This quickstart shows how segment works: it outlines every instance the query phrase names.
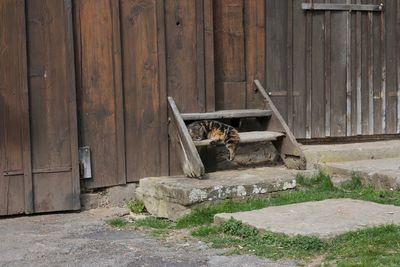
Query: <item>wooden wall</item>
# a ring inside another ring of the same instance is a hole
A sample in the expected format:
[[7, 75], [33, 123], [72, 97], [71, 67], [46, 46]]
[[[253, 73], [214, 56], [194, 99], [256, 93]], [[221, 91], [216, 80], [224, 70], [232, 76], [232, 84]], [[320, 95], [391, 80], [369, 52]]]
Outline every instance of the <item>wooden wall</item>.
[[[0, 54], [3, 42], [20, 44], [0, 62], [4, 75], [0, 87], [20, 81], [17, 88], [1, 91], [0, 120], [9, 129], [0, 132], [2, 151], [0, 155], [1, 168], [8, 169], [5, 158], [15, 158], [16, 168], [22, 168], [32, 154], [34, 168], [52, 167], [46, 161], [65, 169], [73, 163], [76, 150], [65, 139], [74, 137], [73, 129], [74, 115], [77, 111], [77, 130], [79, 146], [91, 146], [93, 179], [80, 181], [85, 188], [99, 188], [136, 181], [143, 177], [180, 173], [173, 144], [168, 141], [167, 96], [173, 96], [181, 112], [201, 112], [221, 109], [258, 108], [263, 106], [262, 98], [254, 91], [253, 80], [259, 79], [298, 138], [317, 138], [400, 133], [400, 46], [400, 3], [395, 0], [385, 0], [383, 12], [305, 11], [300, 7], [306, 0], [73, 0], [19, 0], [17, 9], [7, 1], [1, 2], [2, 24], [11, 29], [14, 24], [22, 30], [28, 17], [28, 43], [18, 37], [16, 32], [1, 31]], [[32, 151], [26, 154], [26, 161], [19, 149], [24, 141], [26, 121], [11, 124], [13, 112], [22, 112], [26, 119], [28, 105], [23, 102], [15, 109], [13, 102], [22, 100], [28, 89], [30, 93], [30, 112], [35, 116], [46, 115], [44, 121], [33, 121], [28, 125], [31, 129]], [[315, 3], [381, 3], [374, 0], [314, 0]], [[56, 8], [64, 3], [72, 4], [72, 21]], [[20, 57], [27, 49], [29, 58], [29, 85], [22, 80], [27, 74], [24, 56]], [[18, 133], [18, 146], [10, 147], [8, 130]], [[72, 106], [75, 96], [62, 90], [76, 82], [76, 105]], [[13, 57], [22, 60], [10, 68], [4, 66]], [[42, 80], [44, 68], [55, 75]], [[68, 49], [72, 44], [75, 57], [68, 60]], [[20, 185], [25, 178], [20, 177], [12, 181]], [[56, 31], [60, 38], [53, 39], [50, 31]], [[67, 69], [72, 65], [75, 78]], [[57, 109], [70, 112], [71, 118]], [[48, 113], [55, 113], [57, 117], [46, 117]], [[51, 130], [46, 122], [58, 127]], [[73, 35], [66, 34], [70, 27]], [[69, 123], [70, 129], [62, 128]], [[0, 183], [6, 183], [5, 177]]]

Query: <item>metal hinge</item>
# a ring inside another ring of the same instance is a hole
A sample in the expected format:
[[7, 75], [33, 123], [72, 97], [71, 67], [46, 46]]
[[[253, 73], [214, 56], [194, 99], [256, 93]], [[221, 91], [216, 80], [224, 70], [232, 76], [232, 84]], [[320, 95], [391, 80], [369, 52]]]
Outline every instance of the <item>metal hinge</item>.
[[92, 178], [91, 165], [91, 155], [90, 148], [89, 146], [85, 146], [83, 147], [79, 147], [79, 166], [80, 178], [83, 179], [88, 179]]

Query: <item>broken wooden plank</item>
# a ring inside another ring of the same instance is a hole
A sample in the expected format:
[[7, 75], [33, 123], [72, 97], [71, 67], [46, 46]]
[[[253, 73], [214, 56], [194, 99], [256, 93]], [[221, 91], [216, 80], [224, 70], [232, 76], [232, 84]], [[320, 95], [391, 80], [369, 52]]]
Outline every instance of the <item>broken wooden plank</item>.
[[179, 148], [177, 152], [184, 174], [189, 177], [200, 178], [205, 174], [205, 169], [195, 146], [188, 132], [187, 128], [175, 103], [172, 97], [168, 97], [168, 100], [170, 112], [170, 117], [169, 134], [172, 142], [177, 143], [176, 147]]
[[294, 169], [306, 169], [306, 160], [304, 155], [297, 141], [279, 112], [271, 100], [267, 93], [258, 80], [253, 80], [258, 90], [264, 98], [266, 102], [266, 108], [271, 110], [273, 113], [267, 126], [267, 130], [277, 132], [281, 132], [285, 133], [285, 136], [273, 142], [276, 148], [280, 154], [283, 161], [287, 168]]
[[263, 117], [267, 117], [271, 116], [272, 112], [272, 111], [268, 110], [252, 109], [249, 109], [245, 110], [223, 110], [214, 112], [202, 113], [185, 113], [181, 114], [183, 120], [201, 120], [214, 119], [237, 118], [248, 118]]

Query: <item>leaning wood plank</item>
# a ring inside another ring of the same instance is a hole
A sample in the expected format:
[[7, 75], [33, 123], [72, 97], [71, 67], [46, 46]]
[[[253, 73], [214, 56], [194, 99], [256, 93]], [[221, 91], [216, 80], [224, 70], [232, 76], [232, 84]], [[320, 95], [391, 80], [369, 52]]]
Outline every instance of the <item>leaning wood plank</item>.
[[171, 122], [169, 126], [169, 133], [171, 138], [171, 142], [176, 142], [177, 144], [178, 151], [177, 151], [184, 174], [189, 177], [200, 178], [205, 174], [205, 169], [195, 146], [187, 130], [186, 126], [172, 97], [168, 97], [168, 101], [169, 105]]
[[281, 156], [284, 163], [288, 168], [293, 169], [306, 169], [306, 161], [305, 157], [298, 144], [294, 136], [279, 112], [271, 100], [267, 93], [258, 80], [255, 80], [254, 82], [258, 90], [266, 101], [266, 108], [271, 110], [273, 113], [268, 124], [267, 129], [269, 131], [280, 132], [285, 133], [285, 136], [281, 138], [277, 141], [274, 144]]
[[320, 10], [341, 11], [383, 11], [383, 4], [379, 5], [367, 4], [331, 4], [325, 3], [327, 4], [321, 3], [303, 3], [302, 5], [302, 9], [305, 10]]
[[214, 119], [235, 118], [245, 118], [266, 117], [271, 116], [272, 112], [272, 111], [268, 110], [252, 109], [248, 109], [246, 110], [225, 110], [213, 112], [205, 113], [185, 113], [181, 114], [183, 120], [197, 120]]

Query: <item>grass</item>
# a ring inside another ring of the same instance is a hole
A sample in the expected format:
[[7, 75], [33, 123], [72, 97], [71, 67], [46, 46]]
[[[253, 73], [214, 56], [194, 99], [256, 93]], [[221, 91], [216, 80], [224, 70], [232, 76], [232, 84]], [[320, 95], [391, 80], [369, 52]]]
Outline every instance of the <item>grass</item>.
[[[371, 187], [362, 185], [360, 180], [356, 176], [349, 182], [339, 187], [334, 187], [329, 177], [322, 172], [315, 176], [310, 178], [302, 176], [297, 177], [297, 188], [291, 191], [283, 192], [276, 196], [266, 199], [251, 199], [244, 201], [236, 201], [228, 200], [212, 206], [194, 209], [190, 214], [180, 219], [176, 222], [150, 217], [135, 222], [134, 225], [151, 229], [152, 235], [158, 238], [164, 238], [178, 229], [185, 228], [189, 229], [192, 235], [208, 243], [217, 248], [229, 248], [232, 253], [243, 254], [248, 253], [272, 259], [290, 258], [305, 263], [318, 259], [318, 264], [325, 266], [400, 266], [400, 226], [388, 225], [351, 232], [339, 236], [333, 239], [323, 240], [317, 237], [301, 236], [290, 237], [286, 235], [269, 232], [260, 233], [254, 228], [232, 219], [220, 224], [213, 224], [213, 218], [215, 214], [225, 212], [232, 212], [252, 210], [266, 207], [334, 198], [348, 198], [366, 200], [384, 204], [391, 204], [400, 206], [400, 191], [378, 191]], [[125, 224], [118, 221], [109, 223], [118, 227]]]
[[111, 226], [118, 228], [123, 228], [127, 226], [128, 224], [128, 223], [124, 218], [118, 217], [114, 217], [116, 218], [112, 218], [106, 221], [106, 223], [110, 225]]
[[134, 213], [144, 213], [146, 211], [144, 203], [141, 201], [136, 200], [134, 201], [129, 201], [125, 203], [125, 207], [127, 208]]

